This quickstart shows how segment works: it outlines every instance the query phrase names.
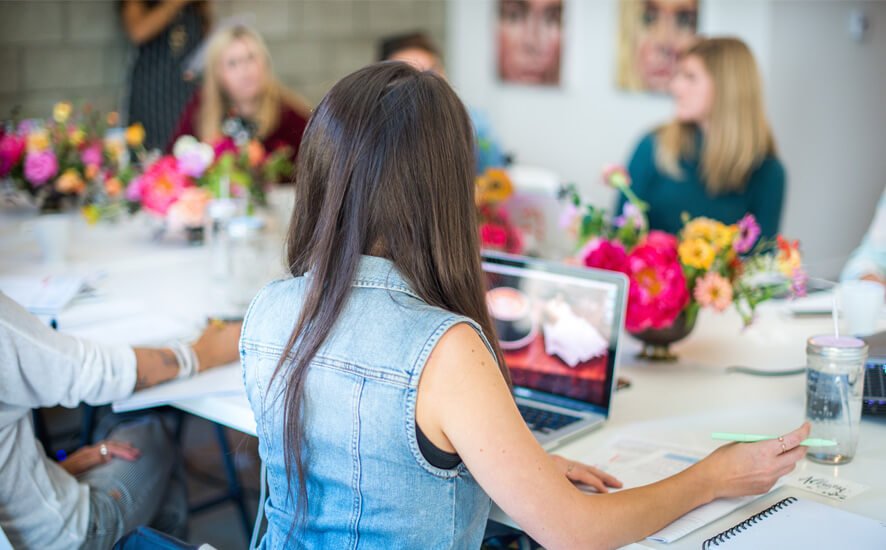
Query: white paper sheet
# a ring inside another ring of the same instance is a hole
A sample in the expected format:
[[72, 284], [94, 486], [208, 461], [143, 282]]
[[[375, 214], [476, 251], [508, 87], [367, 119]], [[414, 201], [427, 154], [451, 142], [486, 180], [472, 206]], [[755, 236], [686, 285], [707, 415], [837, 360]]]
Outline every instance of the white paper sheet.
[[137, 392], [128, 398], [114, 402], [111, 409], [115, 412], [124, 412], [155, 407], [168, 404], [172, 402], [211, 396], [245, 394], [245, 388], [243, 384], [241, 367], [239, 363], [234, 363], [205, 371], [191, 378], [163, 383]]
[[84, 287], [85, 281], [84, 277], [60, 275], [41, 277], [7, 276], [0, 277], [0, 290], [27, 310], [34, 314], [54, 315], [61, 311]]
[[[622, 438], [612, 442], [604, 452], [602, 460], [593, 461], [597, 466], [615, 476], [623, 482], [624, 489], [647, 485], [674, 475], [687, 468], [703, 458], [707, 453], [699, 450], [632, 438]], [[647, 539], [654, 541], [668, 543], [673, 542], [702, 527], [726, 515], [760, 496], [725, 499], [719, 499], [691, 511]]]

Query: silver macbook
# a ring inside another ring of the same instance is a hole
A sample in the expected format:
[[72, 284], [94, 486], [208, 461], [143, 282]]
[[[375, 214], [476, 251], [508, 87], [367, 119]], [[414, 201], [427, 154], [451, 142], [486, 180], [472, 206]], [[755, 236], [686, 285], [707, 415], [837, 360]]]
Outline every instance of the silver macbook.
[[628, 279], [620, 273], [569, 266], [526, 257], [483, 252], [483, 268], [487, 283], [487, 301], [500, 345], [513, 382], [515, 398], [521, 413], [543, 447], [549, 449], [601, 425], [608, 418], [627, 298]]

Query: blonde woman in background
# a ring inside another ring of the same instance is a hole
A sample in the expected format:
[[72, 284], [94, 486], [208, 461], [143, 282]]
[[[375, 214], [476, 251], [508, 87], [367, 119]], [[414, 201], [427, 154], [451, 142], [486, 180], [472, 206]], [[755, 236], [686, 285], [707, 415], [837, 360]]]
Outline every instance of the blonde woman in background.
[[[785, 189], [785, 172], [776, 155], [776, 147], [764, 109], [761, 80], [754, 58], [746, 45], [736, 38], [712, 38], [699, 41], [680, 57], [677, 73], [670, 86], [675, 103], [675, 119], [644, 137], [635, 150], [628, 167], [634, 192], [649, 204], [648, 219], [651, 228], [676, 233], [682, 228], [682, 214], [709, 217], [731, 225], [748, 213], [754, 214], [761, 227], [763, 236], [772, 237], [778, 232]], [[620, 197], [616, 209], [621, 213], [625, 200]]]
[[170, 149], [177, 138], [183, 135], [192, 135], [205, 142], [217, 144], [228, 138], [239, 145], [253, 138], [260, 141], [268, 152], [284, 147], [290, 147], [293, 157], [297, 153], [310, 111], [308, 103], [298, 95], [284, 87], [273, 74], [270, 55], [264, 41], [258, 33], [244, 25], [234, 25], [217, 31], [211, 38], [207, 46], [204, 79], [200, 91], [194, 96], [183, 114], [176, 131], [168, 145]]

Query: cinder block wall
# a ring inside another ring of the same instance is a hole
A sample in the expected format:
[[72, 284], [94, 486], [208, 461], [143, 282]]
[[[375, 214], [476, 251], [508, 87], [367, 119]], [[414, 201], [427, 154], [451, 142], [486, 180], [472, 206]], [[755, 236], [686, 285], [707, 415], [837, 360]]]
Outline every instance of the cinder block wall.
[[[79, 104], [89, 102], [103, 110], [120, 109], [125, 95], [127, 71], [132, 49], [123, 32], [116, 0], [0, 0], [0, 119], [6, 119], [16, 105], [25, 117], [47, 117], [53, 104], [64, 99]], [[427, 31], [445, 52], [446, 0], [218, 0], [212, 3], [215, 22], [237, 14], [253, 14], [256, 26], [268, 43], [276, 72], [282, 81], [315, 103], [342, 76], [374, 60], [378, 37], [398, 32], [420, 30]]]

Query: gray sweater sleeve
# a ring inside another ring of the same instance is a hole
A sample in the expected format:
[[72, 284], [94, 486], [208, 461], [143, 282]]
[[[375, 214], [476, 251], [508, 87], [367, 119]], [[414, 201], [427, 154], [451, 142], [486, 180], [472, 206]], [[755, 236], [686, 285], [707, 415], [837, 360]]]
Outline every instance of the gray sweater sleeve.
[[103, 404], [129, 395], [134, 389], [136, 378], [136, 360], [134, 352], [130, 347], [97, 344], [53, 331], [5, 295], [0, 292], [0, 403], [11, 406], [32, 408], [55, 406], [75, 407], [80, 403]]

